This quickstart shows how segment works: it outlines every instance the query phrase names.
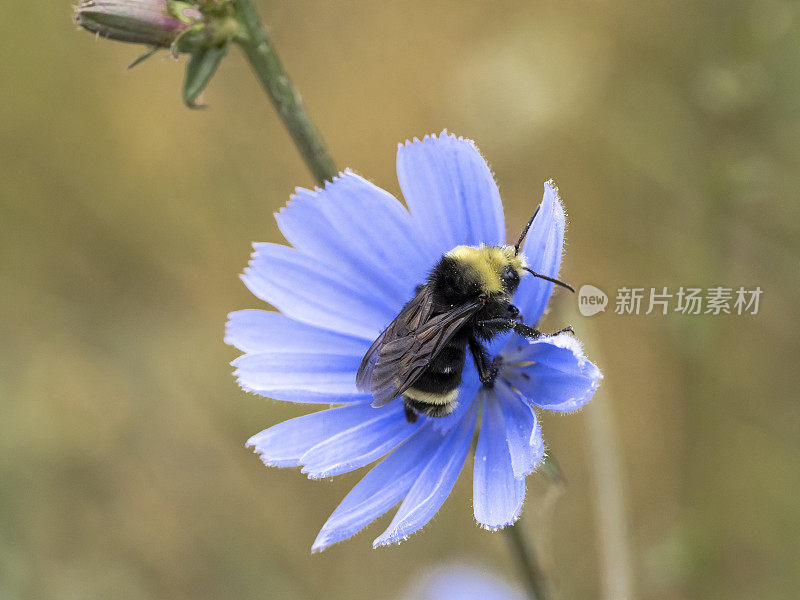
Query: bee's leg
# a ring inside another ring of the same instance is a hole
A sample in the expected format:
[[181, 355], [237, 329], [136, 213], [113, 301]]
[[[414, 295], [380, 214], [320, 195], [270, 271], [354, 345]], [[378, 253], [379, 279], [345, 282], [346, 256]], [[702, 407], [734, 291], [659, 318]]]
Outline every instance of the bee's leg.
[[550, 333], [544, 333], [534, 328], [511, 319], [501, 318], [493, 318], [482, 321], [478, 321], [477, 325], [485, 327], [486, 326], [505, 329], [506, 331], [511, 330], [518, 334], [531, 339], [537, 339], [543, 336], [554, 336], [563, 333], [574, 333], [572, 326], [568, 326], [558, 331]]
[[418, 419], [418, 415], [414, 409], [404, 400], [404, 404], [405, 416], [408, 423], [415, 423]]
[[571, 325], [568, 326], [555, 332], [546, 335], [553, 336], [558, 335], [562, 333], [569, 333], [574, 335], [574, 331]]
[[544, 333], [521, 323], [517, 323], [513, 328], [514, 331], [519, 334], [532, 339], [536, 339], [542, 336], [555, 336], [564, 333], [570, 333], [574, 334], [574, 331], [571, 325], [555, 332], [548, 333]]
[[512, 328], [514, 332], [525, 337], [532, 339], [537, 339], [543, 335], [545, 335], [542, 332], [532, 327], [526, 325], [522, 323], [514, 323]]
[[477, 326], [485, 329], [489, 331], [500, 332], [514, 331], [523, 336], [530, 337], [534, 339], [542, 335], [542, 333], [535, 329], [527, 326], [522, 323], [517, 322], [515, 318], [510, 318], [496, 317], [477, 322]]
[[518, 334], [531, 339], [537, 339], [543, 336], [552, 336], [567, 332], [574, 333], [571, 326], [569, 326], [553, 333], [544, 333], [523, 323], [507, 318], [491, 318], [477, 323], [478, 326], [500, 329], [507, 331], [512, 330]]
[[471, 353], [476, 366], [481, 383], [485, 385], [491, 385], [497, 376], [498, 368], [490, 362], [482, 345], [475, 337], [470, 337], [468, 342]]

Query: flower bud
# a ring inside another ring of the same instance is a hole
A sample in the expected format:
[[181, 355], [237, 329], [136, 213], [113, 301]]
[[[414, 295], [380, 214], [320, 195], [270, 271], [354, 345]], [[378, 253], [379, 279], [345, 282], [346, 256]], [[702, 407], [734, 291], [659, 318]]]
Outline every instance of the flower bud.
[[82, 27], [103, 37], [126, 42], [145, 44], [156, 47], [170, 47], [195, 24], [202, 23], [203, 15], [189, 3], [172, 0], [83, 0], [76, 8], [76, 22]]

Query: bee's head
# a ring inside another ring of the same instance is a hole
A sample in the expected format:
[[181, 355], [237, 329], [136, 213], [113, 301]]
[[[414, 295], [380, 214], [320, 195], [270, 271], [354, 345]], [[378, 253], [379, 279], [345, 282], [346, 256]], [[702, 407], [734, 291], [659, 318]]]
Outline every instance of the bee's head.
[[526, 272], [526, 266], [523, 255], [518, 253], [514, 246], [459, 246], [448, 252], [446, 256], [452, 259], [461, 267], [466, 268], [471, 275], [477, 278], [477, 284], [481, 292], [491, 295], [502, 295], [510, 298], [516, 291], [521, 278]]
[[445, 255], [464, 267], [477, 279], [476, 283], [482, 292], [491, 295], [502, 295], [510, 299], [516, 291], [522, 277], [527, 273], [566, 288], [574, 293], [574, 289], [567, 284], [557, 279], [537, 273], [526, 266], [524, 255], [520, 251], [522, 243], [538, 212], [538, 208], [523, 230], [518, 242], [514, 245], [494, 246], [458, 246]]

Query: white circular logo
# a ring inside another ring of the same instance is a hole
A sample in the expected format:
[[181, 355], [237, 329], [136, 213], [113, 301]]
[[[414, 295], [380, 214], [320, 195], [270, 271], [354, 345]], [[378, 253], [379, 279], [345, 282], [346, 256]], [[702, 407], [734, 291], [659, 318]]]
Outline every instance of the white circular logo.
[[604, 311], [608, 303], [608, 295], [600, 289], [592, 285], [587, 284], [580, 287], [578, 294], [578, 308], [581, 315], [589, 317], [594, 315], [599, 312]]

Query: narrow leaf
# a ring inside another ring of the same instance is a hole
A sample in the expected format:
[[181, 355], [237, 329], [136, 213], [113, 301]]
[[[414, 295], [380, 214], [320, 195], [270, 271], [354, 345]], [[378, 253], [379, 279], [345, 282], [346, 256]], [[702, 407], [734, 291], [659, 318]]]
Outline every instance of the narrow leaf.
[[220, 63], [227, 52], [227, 44], [220, 47], [204, 48], [192, 53], [186, 67], [186, 74], [183, 87], [183, 101], [190, 108], [205, 108], [205, 105], [198, 105], [194, 102], [206, 87], [215, 73]]

